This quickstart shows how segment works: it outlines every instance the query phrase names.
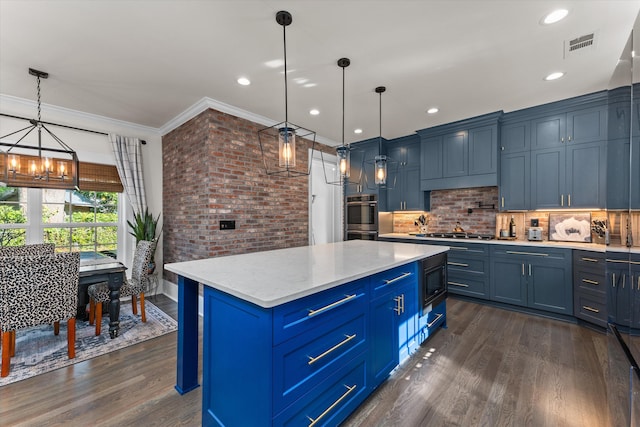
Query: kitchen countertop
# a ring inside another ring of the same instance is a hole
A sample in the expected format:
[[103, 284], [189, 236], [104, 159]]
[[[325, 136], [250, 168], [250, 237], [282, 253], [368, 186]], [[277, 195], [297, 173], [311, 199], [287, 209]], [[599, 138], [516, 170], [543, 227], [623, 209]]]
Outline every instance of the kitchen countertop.
[[266, 308], [270, 308], [294, 300], [389, 269], [447, 251], [449, 247], [432, 245], [352, 240], [349, 241], [244, 254], [165, 264], [167, 270]]
[[467, 243], [480, 243], [502, 245], [509, 245], [537, 247], [548, 247], [587, 250], [598, 252], [623, 252], [640, 253], [640, 247], [633, 247], [630, 249], [624, 246], [616, 246], [591, 243], [568, 242], [544, 241], [508, 240], [494, 239], [490, 240], [458, 238], [436, 238], [415, 236], [407, 233], [389, 233], [379, 235], [379, 238], [397, 239], [423, 241], [445, 241], [453, 244], [457, 241]]

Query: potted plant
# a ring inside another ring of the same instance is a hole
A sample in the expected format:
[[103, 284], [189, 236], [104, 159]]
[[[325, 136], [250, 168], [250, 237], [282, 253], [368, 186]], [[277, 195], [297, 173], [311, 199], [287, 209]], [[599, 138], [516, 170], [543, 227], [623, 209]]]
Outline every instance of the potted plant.
[[[155, 219], [153, 216], [146, 207], [144, 212], [135, 212], [134, 215], [133, 222], [127, 220], [127, 223], [131, 229], [130, 234], [136, 238], [136, 244], [142, 240], [155, 242], [159, 233], [157, 226], [160, 217], [160, 213]], [[152, 260], [149, 266], [149, 275], [155, 270], [155, 262], [152, 255]], [[154, 255], [155, 253], [155, 246], [154, 248]]]

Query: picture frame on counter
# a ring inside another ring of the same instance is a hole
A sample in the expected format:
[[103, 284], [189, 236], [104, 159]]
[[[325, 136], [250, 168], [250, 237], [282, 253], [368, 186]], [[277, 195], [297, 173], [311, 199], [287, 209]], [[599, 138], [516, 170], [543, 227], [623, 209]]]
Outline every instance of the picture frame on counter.
[[585, 212], [583, 213], [549, 213], [549, 241], [555, 241], [572, 242], [591, 243], [591, 213]]

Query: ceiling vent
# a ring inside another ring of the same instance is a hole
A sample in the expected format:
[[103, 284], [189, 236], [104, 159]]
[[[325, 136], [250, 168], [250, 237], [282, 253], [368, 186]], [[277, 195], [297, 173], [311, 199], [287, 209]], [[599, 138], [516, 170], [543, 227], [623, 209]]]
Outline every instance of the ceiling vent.
[[564, 42], [564, 57], [567, 58], [571, 56], [593, 50], [596, 46], [596, 31], [588, 34], [581, 36], [575, 38]]

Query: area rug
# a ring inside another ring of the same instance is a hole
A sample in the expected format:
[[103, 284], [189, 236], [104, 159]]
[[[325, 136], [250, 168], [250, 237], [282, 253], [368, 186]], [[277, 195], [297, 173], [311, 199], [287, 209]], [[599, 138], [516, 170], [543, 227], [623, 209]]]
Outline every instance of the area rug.
[[109, 318], [107, 313], [103, 318], [101, 336], [95, 336], [95, 326], [89, 325], [88, 321], [76, 321], [76, 358], [68, 359], [66, 341], [66, 322], [61, 322], [59, 336], [54, 336], [52, 324], [17, 331], [15, 356], [11, 359], [10, 372], [8, 376], [0, 379], [0, 387], [80, 362], [154, 338], [177, 330], [177, 322], [149, 301], [145, 300], [145, 304], [147, 322], [143, 323], [139, 315], [132, 315], [131, 303], [126, 301], [121, 304], [120, 313], [120, 328], [118, 337], [111, 339], [109, 335]]

